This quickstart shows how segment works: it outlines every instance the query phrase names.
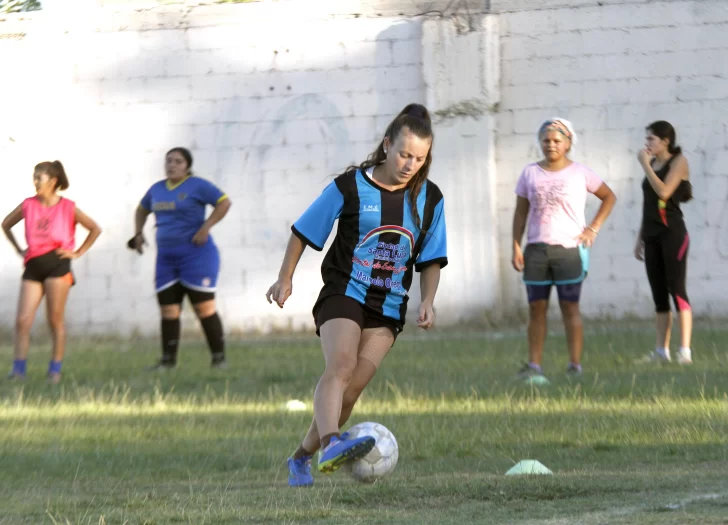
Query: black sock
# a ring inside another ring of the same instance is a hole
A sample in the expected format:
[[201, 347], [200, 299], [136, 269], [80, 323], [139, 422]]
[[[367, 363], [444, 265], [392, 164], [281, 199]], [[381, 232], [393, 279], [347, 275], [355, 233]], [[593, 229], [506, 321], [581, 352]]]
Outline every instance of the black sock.
[[225, 357], [225, 344], [222, 324], [220, 318], [217, 313], [205, 318], [200, 319], [201, 324], [206, 337], [213, 361], [215, 363], [223, 361]]
[[336, 433], [331, 433], [321, 437], [320, 442], [320, 447], [322, 450], [327, 446], [328, 446], [333, 436], [334, 437], [340, 438], [340, 433], [338, 432], [334, 432]]
[[294, 458], [292, 459], [299, 459], [303, 457], [309, 457], [313, 455], [312, 453], [303, 448], [302, 444], [294, 453], [292, 457]]
[[162, 363], [169, 364], [176, 364], [180, 333], [180, 328], [181, 326], [180, 319], [162, 319], [161, 323], [162, 343]]

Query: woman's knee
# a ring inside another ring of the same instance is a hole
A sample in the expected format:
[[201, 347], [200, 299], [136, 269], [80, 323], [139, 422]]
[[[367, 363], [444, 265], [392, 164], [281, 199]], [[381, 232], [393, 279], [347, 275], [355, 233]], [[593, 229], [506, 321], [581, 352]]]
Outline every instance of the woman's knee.
[[689, 300], [686, 293], [682, 292], [683, 293], [673, 293], [673, 301], [677, 310], [680, 312], [685, 311], [691, 311], [691, 306]]
[[342, 381], [346, 386], [350, 383], [356, 367], [357, 361], [355, 356], [351, 356], [345, 355], [343, 352], [336, 356], [327, 363], [324, 373], [324, 377], [329, 378], [333, 378]]
[[160, 312], [162, 319], [169, 320], [174, 320], [179, 318], [181, 313], [181, 305], [177, 304], [171, 304], [167, 305], [160, 305]]
[[207, 318], [213, 316], [216, 312], [216, 304], [215, 300], [210, 300], [192, 304], [193, 308], [198, 318], [201, 319]]
[[30, 333], [33, 323], [34, 319], [34, 315], [22, 314], [18, 314], [16, 318], [15, 328], [17, 333], [25, 334]]
[[54, 332], [63, 331], [65, 328], [65, 321], [63, 312], [51, 312], [48, 316], [48, 323], [50, 327]]
[[544, 300], [538, 300], [529, 302], [529, 313], [531, 317], [543, 317], [546, 315], [548, 308], [548, 301]]
[[569, 318], [580, 318], [581, 315], [580, 310], [580, 306], [578, 302], [568, 301], [562, 301], [558, 302], [563, 316]]

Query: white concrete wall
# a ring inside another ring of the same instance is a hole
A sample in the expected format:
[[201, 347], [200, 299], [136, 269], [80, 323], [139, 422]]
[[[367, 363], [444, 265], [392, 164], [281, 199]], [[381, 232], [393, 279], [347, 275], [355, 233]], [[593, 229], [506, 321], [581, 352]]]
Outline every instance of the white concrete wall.
[[[446, 194], [451, 243], [451, 266], [444, 272], [438, 303], [443, 322], [504, 316], [523, 307], [523, 290], [509, 264], [509, 237], [515, 181], [522, 166], [538, 156], [533, 132], [544, 118], [558, 114], [573, 120], [583, 140], [575, 155], [603, 175], [621, 199], [595, 250], [593, 270], [584, 299], [590, 315], [650, 314], [649, 296], [642, 268], [630, 255], [639, 214], [639, 167], [634, 159], [647, 121], [663, 117], [674, 122], [691, 164], [697, 200], [685, 208], [693, 239], [690, 258], [690, 294], [697, 313], [728, 314], [727, 225], [728, 105], [725, 75], [728, 50], [728, 9], [725, 2], [610, 2], [600, 7], [593, 2], [564, 0], [556, 10], [523, 2], [492, 2], [496, 15], [424, 21], [423, 17], [332, 17], [287, 3], [195, 7], [173, 6], [139, 11], [108, 8], [7, 17], [0, 22], [0, 70], [4, 72], [0, 95], [6, 104], [0, 122], [0, 163], [6, 179], [0, 207], [9, 211], [31, 192], [31, 169], [37, 161], [59, 158], [66, 164], [72, 185], [67, 195], [104, 226], [104, 233], [92, 251], [75, 265], [79, 280], [69, 302], [69, 321], [74, 332], [155, 332], [158, 324], [153, 289], [154, 248], [142, 258], [126, 251], [123, 243], [132, 234], [133, 208], [150, 184], [162, 177], [163, 152], [178, 144], [193, 149], [196, 171], [226, 189], [234, 204], [229, 216], [213, 232], [224, 255], [219, 306], [229, 332], [311, 327], [311, 305], [320, 287], [320, 254], [306, 252], [294, 282], [294, 295], [282, 312], [264, 303], [263, 294], [275, 278], [292, 222], [335, 174], [372, 151], [388, 122], [404, 104], [414, 101], [428, 103], [437, 118], [434, 178]], [[21, 265], [8, 246], [0, 243], [2, 325], [12, 326]]]
[[[141, 12], [88, 11], [82, 19], [55, 19], [38, 12], [29, 23], [15, 18], [0, 25], [3, 34], [26, 36], [0, 39], [0, 66], [5, 80], [0, 86], [1, 99], [12, 101], [0, 122], [3, 172], [8, 182], [0, 197], [0, 208], [9, 211], [31, 192], [32, 166], [38, 161], [59, 158], [65, 163], [72, 186], [67, 195], [103, 226], [104, 233], [89, 254], [77, 262], [78, 285], [70, 296], [68, 321], [76, 333], [139, 330], [152, 333], [159, 327], [153, 290], [154, 248], [141, 258], [125, 249], [125, 241], [133, 232], [133, 211], [150, 184], [163, 177], [163, 152], [180, 144], [193, 149], [196, 173], [215, 182], [229, 194], [233, 204], [230, 214], [212, 232], [222, 250], [220, 308], [228, 331], [309, 326], [313, 301], [321, 287], [320, 254], [308, 250], [294, 280], [295, 292], [283, 312], [265, 302], [264, 293], [275, 280], [290, 232], [290, 225], [331, 179], [350, 164], [364, 159], [375, 147], [389, 121], [406, 103], [426, 101], [422, 75], [421, 22], [407, 19], [328, 19], [248, 15], [267, 6], [213, 6], [191, 10], [171, 8]], [[3, 324], [11, 327], [22, 263], [4, 242], [0, 246]], [[147, 237], [153, 239], [153, 228], [147, 225]]]
[[459, 24], [434, 20], [426, 21], [423, 27], [424, 79], [427, 86], [427, 105], [434, 117], [436, 134], [433, 152], [433, 172], [446, 198], [446, 214], [448, 223], [449, 265], [442, 274], [442, 282], [437, 301], [439, 321], [449, 323], [487, 320], [500, 310], [500, 265], [497, 239], [499, 230], [496, 219], [497, 172], [495, 165], [496, 120], [494, 110], [500, 98], [499, 73], [499, 21], [497, 16], [478, 17], [473, 31], [463, 33]]
[[[498, 207], [501, 253], [504, 269], [510, 252], [510, 219], [515, 199], [512, 188], [524, 164], [539, 157], [533, 134], [543, 119], [556, 114], [574, 121], [582, 141], [573, 156], [596, 170], [618, 194], [619, 203], [594, 248], [592, 270], [584, 296], [585, 313], [602, 316], [651, 315], [651, 298], [643, 267], [631, 254], [640, 219], [642, 200], [640, 185], [643, 175], [635, 156], [643, 144], [644, 126], [657, 119], [672, 121], [690, 164], [696, 200], [684, 206], [692, 241], [690, 249], [688, 291], [696, 314], [724, 316], [728, 313], [728, 132], [728, 1], [692, 2], [623, 2], [613, 5], [519, 11], [501, 14], [502, 97], [498, 120]], [[524, 292], [516, 276], [504, 276], [504, 295], [507, 305], [522, 304]], [[593, 198], [588, 213], [594, 214], [598, 201]]]

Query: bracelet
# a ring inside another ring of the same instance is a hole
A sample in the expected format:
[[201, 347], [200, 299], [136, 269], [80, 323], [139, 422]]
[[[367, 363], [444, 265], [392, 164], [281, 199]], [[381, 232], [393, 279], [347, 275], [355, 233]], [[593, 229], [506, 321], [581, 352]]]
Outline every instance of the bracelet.
[[589, 226], [585, 227], [597, 235], [599, 234], [599, 231], [595, 229], [591, 226]]

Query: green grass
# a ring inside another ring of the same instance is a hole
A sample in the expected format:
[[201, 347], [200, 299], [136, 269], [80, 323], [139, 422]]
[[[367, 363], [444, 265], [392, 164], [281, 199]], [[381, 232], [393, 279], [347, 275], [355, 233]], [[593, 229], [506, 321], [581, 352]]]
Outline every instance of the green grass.
[[[156, 343], [71, 343], [61, 386], [46, 385], [47, 347], [33, 347], [26, 383], [0, 382], [0, 524], [231, 524], [236, 523], [527, 524], [728, 524], [728, 352], [725, 332], [706, 329], [696, 331], [694, 367], [633, 365], [652, 343], [650, 331], [612, 332], [588, 336], [584, 375], [579, 382], [565, 377], [566, 355], [563, 336], [549, 336], [545, 368], [552, 384], [538, 389], [511, 380], [526, 352], [524, 337], [401, 338], [354, 412], [352, 423], [368, 420], [380, 421], [394, 432], [400, 444], [400, 462], [394, 474], [372, 485], [359, 484], [342, 473], [317, 477], [314, 489], [290, 490], [286, 485], [285, 457], [297, 446], [310, 420], [311, 412], [287, 413], [280, 408], [287, 399], [310, 401], [322, 364], [318, 341], [229, 343], [230, 370], [211, 371], [203, 344], [183, 343], [180, 368], [171, 373], [153, 374], [143, 370], [157, 358]], [[554, 476], [508, 477], [503, 475], [518, 459], [537, 459], [553, 470]], [[9, 363], [11, 350], [6, 346], [1, 353]]]

